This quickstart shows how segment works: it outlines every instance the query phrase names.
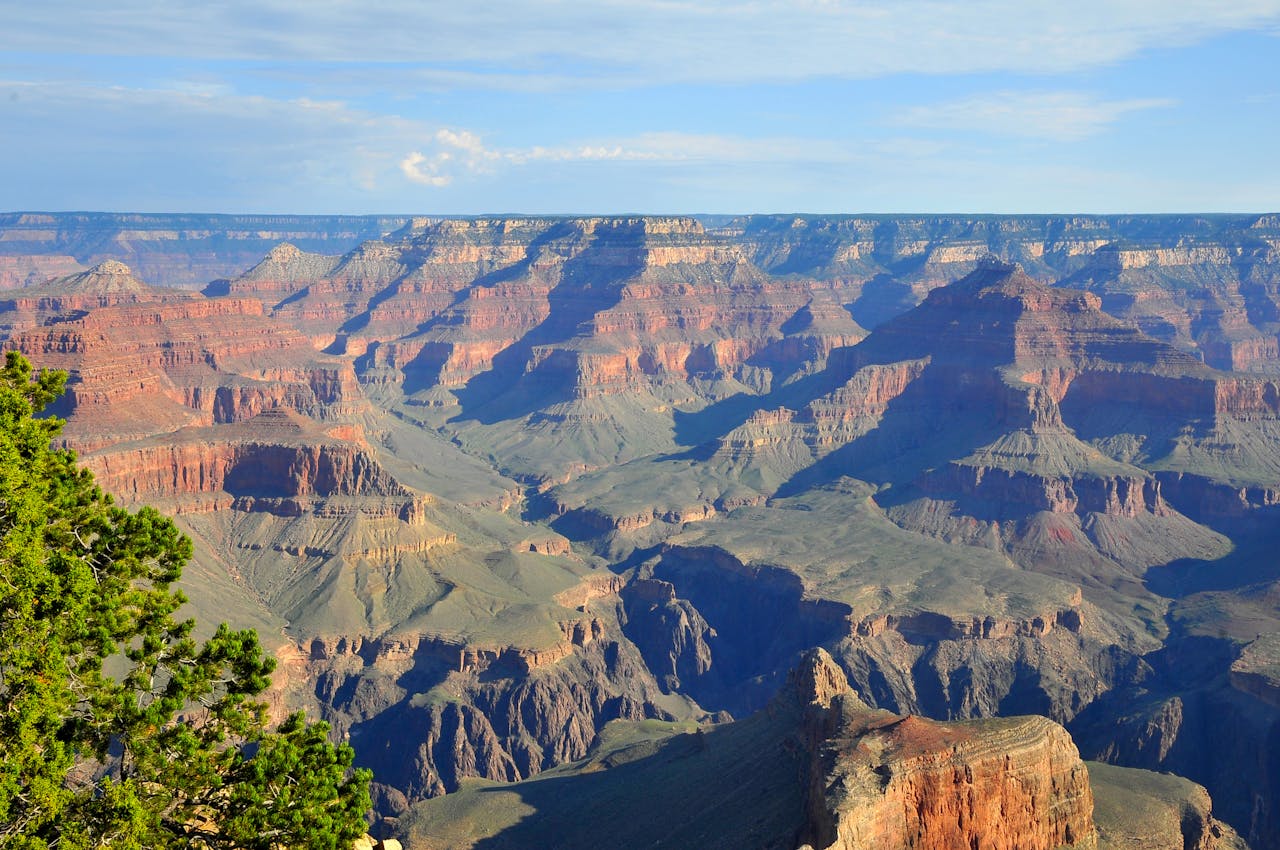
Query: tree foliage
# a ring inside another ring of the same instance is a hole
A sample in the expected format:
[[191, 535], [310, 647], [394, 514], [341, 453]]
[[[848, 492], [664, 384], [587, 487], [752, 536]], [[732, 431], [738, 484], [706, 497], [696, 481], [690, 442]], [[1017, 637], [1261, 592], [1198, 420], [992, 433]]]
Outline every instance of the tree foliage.
[[364, 831], [369, 773], [351, 769], [353, 754], [349, 746], [329, 744], [326, 726], [293, 716], [273, 732], [266, 728], [264, 707], [253, 699], [267, 687], [275, 660], [263, 655], [255, 633], [222, 626], [203, 643], [193, 637], [194, 621], [176, 619], [185, 597], [173, 587], [191, 554], [191, 543], [169, 520], [150, 507], [131, 512], [113, 504], [71, 452], [50, 447], [64, 423], [35, 416], [64, 390], [65, 374], [45, 370], [36, 375], [23, 356], [10, 352], [0, 373], [0, 847], [31, 848], [59, 847], [328, 848], [347, 846]]

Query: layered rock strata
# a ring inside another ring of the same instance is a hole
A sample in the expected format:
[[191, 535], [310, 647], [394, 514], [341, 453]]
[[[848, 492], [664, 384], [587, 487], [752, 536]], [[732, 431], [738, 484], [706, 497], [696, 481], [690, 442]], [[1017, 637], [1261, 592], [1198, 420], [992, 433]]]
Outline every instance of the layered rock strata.
[[351, 364], [317, 353], [303, 336], [270, 319], [257, 299], [207, 299], [188, 293], [171, 293], [143, 286], [119, 263], [106, 263], [90, 271], [23, 294], [7, 303], [18, 324], [4, 344], [45, 367], [69, 371], [68, 394], [58, 403], [58, 412], [70, 419], [65, 435], [72, 446], [87, 451], [119, 441], [170, 432], [182, 426], [237, 422], [278, 406], [321, 419], [353, 414], [365, 407]]
[[804, 839], [815, 848], [940, 848], [974, 847], [1045, 850], [1067, 846], [1094, 846], [1093, 799], [1087, 771], [1066, 731], [1045, 718], [1029, 717], [947, 724], [870, 710], [853, 695], [839, 667], [821, 649], [807, 657], [795, 676], [795, 685], [805, 709], [803, 725], [807, 748], [811, 753]]
[[[236, 600], [288, 621], [298, 648], [293, 696], [325, 714], [387, 778], [378, 793], [384, 813], [464, 785], [465, 778], [522, 779], [587, 754], [610, 718], [688, 718], [763, 706], [800, 650], [817, 642], [835, 649], [866, 698], [896, 711], [960, 718], [1032, 711], [1079, 723], [1096, 755], [1197, 774], [1225, 801], [1222, 812], [1263, 846], [1274, 841], [1274, 765], [1246, 747], [1274, 733], [1270, 651], [1250, 622], [1222, 625], [1255, 645], [1222, 649], [1201, 671], [1213, 687], [1167, 678], [1165, 595], [1204, 573], [1231, 590], [1244, 553], [1265, 551], [1280, 478], [1280, 389], [1265, 373], [1275, 365], [1278, 220], [1262, 216], [1171, 219], [901, 217], [746, 220], [719, 227], [679, 218], [421, 220], [339, 256], [302, 237], [277, 247], [253, 271], [195, 294], [151, 291], [116, 264], [3, 298], [5, 344], [73, 373], [67, 435], [111, 490], [175, 509], [214, 557], [199, 564]], [[971, 780], [945, 752], [987, 762], [968, 725], [905, 720], [867, 721], [847, 736], [911, 769], [865, 760], [846, 779], [889, 782], [932, 825], [962, 810], [969, 825], [987, 822], [987, 790], [1018, 812], [1033, 804], [1003, 795], [1000, 772], [976, 767]], [[478, 474], [502, 479], [501, 514], [424, 496], [424, 482]], [[397, 443], [363, 393], [389, 408], [406, 430], [420, 422], [434, 433]], [[929, 808], [959, 772], [973, 799]], [[1027, 757], [1032, 728], [1015, 725], [1010, 751]], [[1268, 580], [1267, 559], [1256, 556], [1244, 572]], [[1215, 751], [1211, 717], [1233, 730]], [[401, 760], [406, 728], [414, 731], [414, 758]]]
[[512, 785], [473, 787], [410, 807], [393, 828], [409, 845], [448, 850], [495, 847], [555, 846], [573, 850], [602, 846], [694, 846], [727, 850], [748, 846], [766, 849], [955, 847], [1100, 848], [1104, 850], [1242, 850], [1244, 843], [1212, 815], [1204, 790], [1183, 779], [1102, 765], [1086, 769], [1062, 729], [1037, 717], [947, 725], [862, 707], [829, 657], [818, 651], [807, 655], [766, 709], [740, 721], [707, 726], [620, 722], [586, 758]]
[[[273, 245], [289, 240], [308, 250], [338, 255], [366, 239], [377, 238], [404, 225], [405, 217], [103, 213], [54, 213], [16, 212], [0, 214], [0, 270], [6, 261], [37, 265], [35, 281], [29, 272], [25, 279], [33, 284], [54, 276], [79, 271], [67, 265], [91, 266], [106, 260], [119, 260], [138, 270], [144, 279], [163, 286], [197, 288], [212, 280], [235, 276], [258, 261]], [[40, 277], [50, 259], [59, 263]]]
[[[413, 802], [458, 790], [468, 777], [512, 782], [535, 775], [548, 768], [584, 757], [606, 723], [616, 719], [676, 719], [675, 711], [687, 716], [693, 707], [664, 697], [633, 648], [610, 633], [600, 620], [567, 621], [561, 643], [542, 651], [461, 644], [451, 640], [408, 637], [312, 642], [310, 666], [327, 714], [357, 747], [359, 763], [375, 768], [384, 815], [396, 816]], [[405, 730], [414, 730], [409, 751], [404, 746]]]

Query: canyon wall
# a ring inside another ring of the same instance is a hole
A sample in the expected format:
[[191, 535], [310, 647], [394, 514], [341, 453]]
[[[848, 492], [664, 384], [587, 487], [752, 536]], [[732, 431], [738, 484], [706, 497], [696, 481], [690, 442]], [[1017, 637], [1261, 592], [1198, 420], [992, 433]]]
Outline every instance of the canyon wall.
[[[0, 219], [0, 338], [41, 365], [69, 370], [65, 440], [126, 503], [153, 502], [177, 513], [204, 553], [187, 580], [201, 614], [241, 608], [277, 628], [288, 666], [277, 701], [310, 707], [378, 770], [377, 805], [387, 825], [473, 778], [521, 782], [586, 758], [607, 739], [609, 722], [711, 723], [764, 708], [811, 646], [831, 649], [867, 704], [917, 717], [889, 717], [839, 697], [814, 712], [815, 722], [843, 729], [844, 767], [826, 766], [818, 785], [840, 779], [849, 798], [813, 804], [812, 840], [828, 845], [927, 832], [934, 847], [984, 841], [999, 808], [1019, 823], [1017, 847], [1087, 841], [1087, 789], [1070, 743], [1049, 720], [967, 721], [1029, 712], [1072, 724], [1094, 757], [1186, 772], [1220, 796], [1220, 812], [1261, 848], [1278, 847], [1271, 762], [1215, 759], [1207, 720], [1220, 706], [1235, 752], [1274, 728], [1274, 604], [1256, 589], [1278, 578], [1268, 558], [1280, 475], [1278, 220], [1274, 217], [750, 217], [714, 225], [688, 217], [341, 219], [18, 215]], [[1222, 635], [1199, 669], [1208, 685], [1175, 676], [1167, 655], [1191, 651], [1184, 608]]]
[[291, 241], [316, 252], [342, 253], [365, 239], [377, 238], [403, 225], [404, 217], [346, 216], [248, 215], [11, 212], [0, 215], [0, 288], [36, 284], [52, 276], [69, 274], [107, 259], [121, 260], [138, 271], [143, 280], [155, 285], [199, 288], [213, 279], [235, 276], [255, 263], [278, 242]]

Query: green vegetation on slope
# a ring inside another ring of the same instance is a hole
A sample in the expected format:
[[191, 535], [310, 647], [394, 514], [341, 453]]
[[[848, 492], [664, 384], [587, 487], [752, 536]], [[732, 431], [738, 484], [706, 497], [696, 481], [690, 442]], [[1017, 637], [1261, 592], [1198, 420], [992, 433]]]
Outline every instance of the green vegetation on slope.
[[46, 370], [34, 377], [30, 363], [11, 352], [0, 375], [0, 846], [19, 848], [139, 847], [336, 848], [361, 835], [369, 803], [367, 771], [351, 771], [352, 749], [327, 742], [327, 726], [293, 716], [272, 733], [265, 728], [265, 708], [251, 700], [268, 686], [274, 660], [262, 656], [256, 633], [221, 627], [203, 644], [192, 638], [194, 622], [174, 619], [185, 598], [171, 588], [191, 554], [191, 544], [170, 521], [149, 507], [133, 513], [115, 506], [69, 452], [49, 448], [63, 422], [33, 417], [62, 392], [66, 375]]

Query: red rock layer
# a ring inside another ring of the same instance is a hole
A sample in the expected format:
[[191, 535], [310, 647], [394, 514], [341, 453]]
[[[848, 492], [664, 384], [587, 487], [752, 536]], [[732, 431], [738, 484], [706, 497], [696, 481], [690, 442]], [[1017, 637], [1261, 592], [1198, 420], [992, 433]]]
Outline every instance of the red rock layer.
[[935, 850], [976, 847], [998, 850], [1048, 850], [1094, 840], [1093, 799], [1086, 768], [1066, 730], [1044, 717], [1026, 717], [956, 723], [944, 723], [868, 709], [852, 694], [840, 668], [820, 649], [810, 655], [792, 682], [806, 705], [805, 740], [811, 753], [806, 838], [813, 847], [834, 850]]
[[255, 299], [182, 297], [108, 306], [85, 313], [75, 311], [52, 318], [43, 325], [14, 335], [5, 344], [45, 367], [68, 370], [71, 376], [62, 412], [71, 416], [66, 435], [74, 446], [86, 451], [118, 441], [170, 431], [186, 425], [241, 421], [278, 406], [321, 417], [356, 410], [364, 402], [352, 367], [340, 360], [316, 353], [305, 337], [265, 316], [261, 302]]
[[422, 523], [422, 508], [430, 499], [403, 486], [380, 466], [361, 440], [336, 439], [303, 418], [276, 408], [241, 424], [185, 429], [146, 441], [113, 446], [83, 456], [101, 487], [128, 501], [163, 504], [181, 513], [229, 509], [260, 510], [287, 516], [316, 512], [337, 516], [350, 511]]
[[496, 368], [571, 387], [580, 396], [621, 392], [694, 375], [731, 375], [749, 361], [789, 369], [824, 358], [833, 348], [858, 341], [863, 333], [833, 297], [816, 297], [809, 280], [773, 278], [760, 272], [735, 245], [712, 235], [693, 219], [527, 219], [415, 222], [383, 243], [369, 243], [332, 263], [284, 245], [246, 275], [226, 285], [231, 293], [254, 294], [276, 304], [274, 314], [307, 331], [315, 342], [364, 358], [367, 379], [400, 381], [402, 372], [415, 372], [417, 381], [459, 388], [477, 374]]

